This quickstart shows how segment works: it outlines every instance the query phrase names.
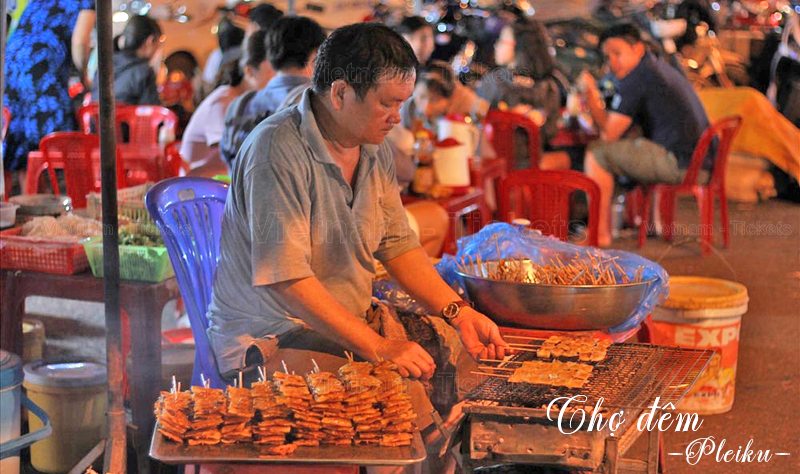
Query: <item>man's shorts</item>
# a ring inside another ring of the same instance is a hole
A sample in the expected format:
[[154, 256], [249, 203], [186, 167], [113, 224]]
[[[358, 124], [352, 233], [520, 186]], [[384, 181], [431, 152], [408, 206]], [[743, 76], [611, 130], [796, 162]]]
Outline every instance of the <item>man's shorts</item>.
[[636, 138], [634, 139], [625, 139], [609, 142], [596, 141], [589, 146], [589, 150], [594, 156], [598, 164], [607, 171], [617, 176], [624, 176], [637, 183], [644, 184], [678, 184], [682, 182], [684, 173], [678, 166], [677, 159], [674, 154], [658, 144], [644, 138]]

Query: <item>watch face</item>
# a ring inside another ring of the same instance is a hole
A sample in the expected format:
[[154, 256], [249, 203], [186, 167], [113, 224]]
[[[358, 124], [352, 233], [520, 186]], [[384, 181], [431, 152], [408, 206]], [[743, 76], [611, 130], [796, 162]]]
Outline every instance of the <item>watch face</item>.
[[443, 315], [447, 318], [453, 318], [458, 314], [460, 307], [457, 303], [453, 302], [451, 302], [446, 305], [443, 310]]

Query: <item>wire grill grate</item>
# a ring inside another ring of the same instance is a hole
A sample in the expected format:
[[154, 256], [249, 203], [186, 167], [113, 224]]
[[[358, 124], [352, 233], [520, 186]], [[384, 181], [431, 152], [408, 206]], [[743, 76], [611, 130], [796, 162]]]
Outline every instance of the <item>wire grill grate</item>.
[[[468, 400], [495, 402], [504, 406], [535, 408], [542, 408], [558, 397], [587, 396], [586, 404], [592, 406], [602, 397], [604, 407], [631, 408], [645, 408], [651, 405], [655, 398], [660, 396], [660, 404], [677, 403], [702, 373], [714, 353], [713, 351], [641, 344], [614, 344], [609, 347], [605, 361], [591, 363], [594, 367], [591, 377], [583, 388], [571, 388], [525, 383], [511, 383], [502, 377], [490, 376], [467, 396]], [[517, 367], [514, 363], [537, 359], [535, 352], [526, 351], [514, 355], [511, 361], [482, 367], [483, 372], [492, 372], [493, 367]], [[530, 345], [532, 349], [539, 348], [541, 341]]]

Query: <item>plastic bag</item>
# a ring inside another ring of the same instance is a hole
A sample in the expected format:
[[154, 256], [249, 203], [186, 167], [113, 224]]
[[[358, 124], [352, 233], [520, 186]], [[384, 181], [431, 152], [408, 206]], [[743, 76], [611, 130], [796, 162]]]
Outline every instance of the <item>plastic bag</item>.
[[437, 269], [442, 277], [461, 295], [466, 298], [465, 286], [460, 276], [456, 273], [458, 262], [474, 260], [480, 257], [481, 260], [520, 259], [526, 258], [535, 263], [544, 264], [548, 263], [557, 256], [566, 262], [575, 258], [580, 259], [592, 257], [604, 259], [615, 258], [616, 263], [624, 270], [628, 277], [632, 280], [637, 270], [642, 266], [642, 279], [646, 281], [652, 279], [657, 279], [649, 288], [641, 303], [624, 323], [609, 329], [609, 332], [622, 332], [639, 325], [655, 306], [664, 300], [668, 294], [668, 274], [661, 266], [634, 253], [617, 250], [603, 250], [592, 247], [584, 247], [561, 241], [551, 236], [543, 236], [540, 232], [523, 227], [505, 223], [494, 223], [486, 226], [478, 233], [459, 239], [457, 256], [446, 255], [437, 265]]

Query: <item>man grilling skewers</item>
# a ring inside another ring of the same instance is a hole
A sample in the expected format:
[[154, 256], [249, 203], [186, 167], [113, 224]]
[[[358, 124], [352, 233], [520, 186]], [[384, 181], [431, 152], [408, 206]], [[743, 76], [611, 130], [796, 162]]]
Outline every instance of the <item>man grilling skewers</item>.
[[[474, 358], [502, 358], [508, 350], [494, 322], [470, 307], [438, 276], [408, 225], [399, 195], [391, 153], [383, 138], [400, 121], [399, 108], [413, 92], [417, 62], [409, 45], [398, 35], [380, 24], [350, 24], [333, 32], [318, 51], [311, 88], [305, 92], [299, 104], [270, 117], [253, 130], [244, 143], [236, 159], [222, 227], [221, 254], [208, 315], [210, 322], [208, 333], [220, 373], [230, 377], [246, 365], [243, 354], [253, 342], [276, 351], [265, 354], [268, 371], [282, 360], [299, 373], [309, 368], [312, 356], [325, 371], [341, 366], [344, 349], [367, 361], [394, 361], [402, 375], [427, 381], [437, 367], [431, 355], [416, 342], [401, 339], [403, 327], [391, 329], [386, 306], [372, 303], [371, 296], [375, 257], [414, 298], [453, 325], [465, 350]], [[417, 408], [419, 415], [427, 415], [431, 409]], [[422, 429], [427, 420], [417, 420]]]

